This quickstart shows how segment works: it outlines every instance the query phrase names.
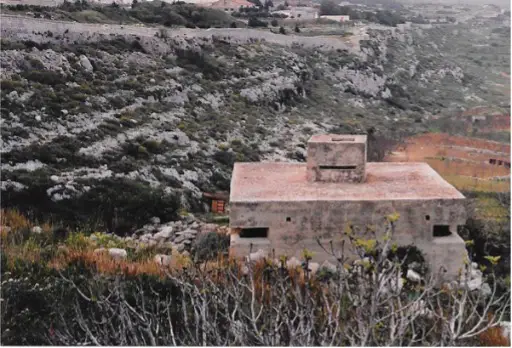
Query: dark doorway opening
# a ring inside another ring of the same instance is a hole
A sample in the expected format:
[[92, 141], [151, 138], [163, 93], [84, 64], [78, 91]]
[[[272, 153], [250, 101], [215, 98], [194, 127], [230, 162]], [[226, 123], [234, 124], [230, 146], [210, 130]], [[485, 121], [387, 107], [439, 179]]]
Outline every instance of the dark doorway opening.
[[268, 238], [268, 228], [244, 228], [246, 229], [241, 229], [240, 236], [240, 238]]
[[434, 225], [433, 228], [433, 236], [436, 237], [444, 237], [449, 236], [452, 234], [450, 230], [450, 226], [448, 225]]

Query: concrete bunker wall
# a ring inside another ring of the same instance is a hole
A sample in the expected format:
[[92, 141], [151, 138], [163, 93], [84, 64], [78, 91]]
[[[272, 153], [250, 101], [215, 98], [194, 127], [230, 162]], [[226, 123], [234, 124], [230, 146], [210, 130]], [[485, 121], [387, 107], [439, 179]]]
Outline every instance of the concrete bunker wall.
[[[231, 249], [234, 254], [239, 256], [248, 255], [251, 243], [254, 251], [262, 249], [268, 252], [274, 251], [278, 255], [282, 254], [299, 257], [304, 247], [315, 252], [314, 261], [319, 262], [332, 259], [317, 243], [316, 238], [320, 238], [327, 248], [332, 240], [335, 248], [341, 248], [341, 243], [346, 237], [343, 232], [346, 226], [353, 225], [354, 231], [363, 236], [367, 226], [383, 232], [386, 216], [395, 212], [401, 214], [392, 239], [400, 245], [415, 245], [422, 250], [433, 268], [446, 267], [450, 276], [456, 275], [465, 255], [464, 241], [457, 235], [457, 225], [463, 225], [466, 220], [465, 205], [463, 200], [455, 199], [451, 200], [415, 200], [393, 201], [335, 201], [269, 202], [247, 203], [231, 202], [230, 225], [235, 231], [247, 228], [258, 228], [266, 231], [267, 238], [241, 238], [236, 233], [232, 236]], [[434, 237], [435, 226], [449, 226], [450, 236]], [[367, 238], [373, 238], [369, 234]]]
[[361, 136], [357, 137], [358, 142], [355, 142], [356, 137], [346, 136], [337, 136], [333, 135], [328, 137], [329, 141], [323, 142], [318, 142], [312, 141], [308, 142], [307, 159], [307, 180], [313, 182], [362, 182], [365, 178], [365, 170], [367, 154], [366, 145], [366, 137], [361, 143]]

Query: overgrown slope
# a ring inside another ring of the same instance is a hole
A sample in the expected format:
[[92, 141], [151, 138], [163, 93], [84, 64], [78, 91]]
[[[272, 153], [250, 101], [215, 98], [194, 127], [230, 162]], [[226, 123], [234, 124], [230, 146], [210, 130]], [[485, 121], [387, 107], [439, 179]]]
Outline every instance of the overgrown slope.
[[[507, 98], [485, 86], [494, 81], [484, 72], [490, 70], [467, 58], [455, 55], [451, 44], [464, 37], [466, 28], [462, 23], [455, 33], [440, 29], [417, 28], [404, 32], [393, 30], [371, 32], [371, 39], [361, 44], [363, 52], [329, 51], [292, 45], [282, 46], [249, 38], [235, 41], [227, 34], [189, 36], [177, 39], [171, 30], [155, 37], [109, 34], [79, 38], [72, 31], [3, 35], [0, 59], [2, 66], [2, 207], [16, 206], [40, 217], [51, 215], [70, 224], [84, 224], [111, 229], [133, 229], [153, 215], [169, 221], [176, 209], [202, 210], [201, 191], [228, 190], [232, 165], [236, 161], [285, 160], [304, 161], [306, 141], [311, 134], [322, 132], [368, 132], [397, 139], [401, 135], [429, 130], [433, 117], [449, 116], [458, 110], [480, 104], [507, 104]], [[487, 49], [500, 54], [496, 60], [488, 62], [502, 70], [506, 44], [499, 33], [491, 33], [492, 43]], [[503, 23], [490, 20], [485, 27], [478, 27], [478, 34], [483, 36]], [[371, 145], [370, 156], [377, 157], [379, 147]]]

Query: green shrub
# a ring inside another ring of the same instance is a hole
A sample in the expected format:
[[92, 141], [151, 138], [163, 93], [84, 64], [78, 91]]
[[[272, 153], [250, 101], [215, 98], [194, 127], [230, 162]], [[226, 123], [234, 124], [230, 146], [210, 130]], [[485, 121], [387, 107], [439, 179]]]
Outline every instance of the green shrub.
[[177, 62], [178, 66], [184, 68], [191, 69], [190, 68], [198, 70], [203, 74], [205, 78], [213, 80], [217, 80], [223, 78], [223, 66], [212, 57], [201, 52], [195, 50], [189, 49], [176, 49]]
[[267, 27], [268, 25], [268, 23], [264, 21], [262, 21], [255, 17], [250, 17], [248, 21], [248, 26], [251, 27]]
[[193, 246], [194, 248], [194, 257], [196, 261], [204, 261], [214, 259], [218, 257], [219, 255], [227, 252], [229, 247], [230, 241], [229, 236], [224, 235], [214, 232], [209, 233], [200, 235], [195, 241]]
[[236, 157], [236, 156], [233, 152], [229, 152], [224, 150], [220, 151], [217, 151], [213, 156], [215, 160], [225, 165], [232, 167], [235, 161]]
[[65, 239], [65, 244], [71, 248], [77, 250], [84, 250], [91, 245], [89, 240], [87, 236], [86, 237], [83, 233], [77, 232], [75, 233], [70, 233], [66, 240]]
[[21, 81], [13, 80], [1, 80], [0, 85], [0, 89], [2, 90], [2, 94], [7, 94], [13, 91], [19, 91], [23, 90], [24, 85]]
[[[51, 200], [46, 191], [53, 184], [48, 176], [52, 174], [39, 170], [28, 173], [18, 173], [11, 179], [29, 184], [27, 189], [20, 191], [10, 189], [2, 192], [2, 203], [5, 208], [17, 208], [24, 214], [30, 212], [34, 218], [43, 221], [50, 216], [72, 229], [105, 230], [121, 234], [126, 234], [143, 225], [153, 216], [157, 216], [163, 220], [171, 220], [176, 217], [176, 212], [179, 206], [179, 200], [176, 195], [166, 193], [163, 188], [153, 188], [146, 184], [127, 179], [110, 178], [92, 183], [86, 182], [82, 184], [91, 186], [90, 190], [77, 197], [56, 201]], [[62, 233], [62, 241], [67, 237], [67, 233]]]
[[62, 75], [56, 72], [47, 70], [42, 71], [38, 70], [31, 70], [29, 71], [25, 71], [21, 73], [23, 77], [30, 81], [36, 82], [53, 86], [67, 83], [66, 82], [66, 78]]

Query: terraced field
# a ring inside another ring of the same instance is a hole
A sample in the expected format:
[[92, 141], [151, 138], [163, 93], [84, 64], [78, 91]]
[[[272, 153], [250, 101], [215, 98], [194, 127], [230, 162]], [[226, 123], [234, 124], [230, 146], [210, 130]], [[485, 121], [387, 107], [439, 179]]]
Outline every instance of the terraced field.
[[[428, 133], [409, 138], [395, 151], [386, 157], [385, 161], [395, 161], [426, 162], [449, 182], [459, 190], [483, 193], [494, 192], [510, 192], [510, 145], [477, 138], [455, 136], [439, 133]], [[507, 212], [495, 199], [484, 195], [477, 200], [477, 206], [480, 217], [487, 219], [503, 219]]]
[[386, 161], [394, 161], [427, 162], [453, 185], [462, 190], [493, 191], [504, 192], [510, 189], [510, 145], [482, 139], [456, 136], [439, 133], [428, 133], [408, 138], [406, 143], [388, 156]]

